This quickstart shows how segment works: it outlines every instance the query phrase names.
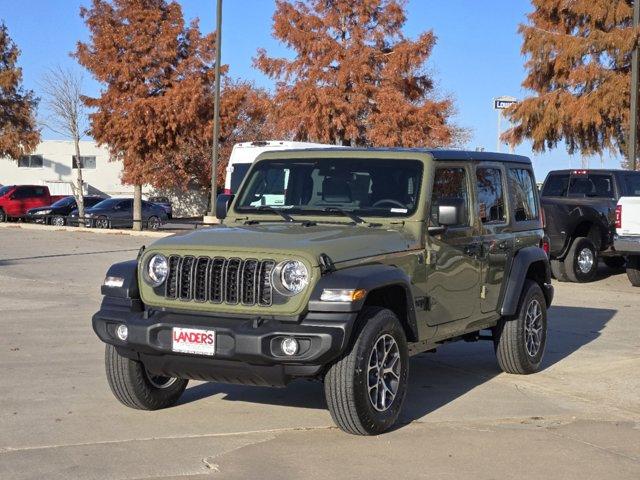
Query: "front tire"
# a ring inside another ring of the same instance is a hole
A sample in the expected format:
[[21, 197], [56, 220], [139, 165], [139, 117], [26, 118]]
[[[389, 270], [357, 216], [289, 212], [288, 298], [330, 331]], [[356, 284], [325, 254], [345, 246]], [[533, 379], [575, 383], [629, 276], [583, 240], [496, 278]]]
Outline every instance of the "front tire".
[[355, 341], [346, 354], [332, 365], [325, 376], [324, 383], [325, 395], [328, 407], [334, 422], [345, 432], [358, 435], [374, 435], [382, 433], [392, 427], [398, 419], [406, 394], [409, 364], [407, 342], [403, 328], [395, 314], [391, 310], [375, 307], [369, 307], [362, 311], [359, 319], [362, 326]]
[[131, 408], [143, 410], [156, 410], [165, 408], [175, 405], [187, 386], [189, 380], [176, 378], [153, 375], [148, 372], [142, 363], [119, 355], [115, 347], [107, 344], [105, 350], [105, 366], [108, 383], [114, 396], [123, 404]]
[[51, 225], [59, 227], [65, 226], [65, 219], [63, 216], [59, 215], [56, 215], [51, 218]]
[[4, 211], [5, 210], [0, 209], [0, 223], [6, 222], [7, 220], [7, 216]]
[[576, 283], [584, 283], [592, 281], [597, 273], [598, 263], [598, 251], [594, 243], [589, 238], [583, 237], [579, 237], [574, 240], [566, 258], [564, 262], [565, 271], [569, 280]]
[[626, 273], [631, 284], [636, 287], [640, 287], [640, 256], [630, 256], [627, 263]]
[[156, 216], [152, 216], [148, 219], [147, 224], [147, 226], [149, 230], [159, 230], [161, 223], [160, 219]]
[[110, 223], [107, 217], [105, 216], [100, 216], [94, 220], [94, 227], [102, 229], [106, 229], [110, 228]]
[[504, 372], [514, 374], [528, 374], [537, 372], [540, 368], [546, 344], [547, 330], [547, 318], [546, 301], [541, 288], [537, 283], [526, 279], [522, 294], [517, 315], [513, 318], [500, 320], [494, 331], [494, 346], [499, 366]]

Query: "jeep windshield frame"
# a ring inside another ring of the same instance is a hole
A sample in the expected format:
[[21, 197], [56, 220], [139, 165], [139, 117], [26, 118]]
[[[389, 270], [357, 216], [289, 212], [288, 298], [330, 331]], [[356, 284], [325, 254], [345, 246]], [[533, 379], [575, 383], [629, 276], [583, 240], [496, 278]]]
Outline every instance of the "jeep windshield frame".
[[421, 201], [421, 191], [424, 174], [423, 162], [410, 158], [367, 158], [328, 156], [311, 158], [269, 159], [256, 162], [249, 171], [234, 202], [233, 210], [237, 214], [273, 214], [270, 209], [282, 210], [297, 216], [301, 215], [354, 218], [364, 217], [401, 218], [409, 217], [416, 212]]

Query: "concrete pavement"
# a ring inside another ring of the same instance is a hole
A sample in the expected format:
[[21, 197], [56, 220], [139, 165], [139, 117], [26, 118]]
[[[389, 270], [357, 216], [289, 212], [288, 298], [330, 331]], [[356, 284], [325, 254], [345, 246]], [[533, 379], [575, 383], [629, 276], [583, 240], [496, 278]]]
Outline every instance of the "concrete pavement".
[[103, 347], [91, 330], [90, 317], [100, 302], [99, 286], [108, 265], [132, 257], [149, 238], [68, 232], [0, 229], [0, 421], [0, 479], [279, 478], [343, 478], [386, 477], [445, 479], [561, 478], [565, 479], [640, 478], [640, 290], [629, 286], [625, 275], [602, 267], [600, 280], [589, 285], [558, 284], [549, 323], [550, 331], [544, 371], [527, 377], [500, 374], [489, 342], [451, 344], [412, 359], [409, 394], [402, 416], [403, 426], [388, 434], [371, 438], [352, 437], [335, 428], [326, 409], [320, 383], [299, 381], [282, 390], [192, 382], [178, 406], [157, 413], [127, 410], [114, 399], [104, 377]]

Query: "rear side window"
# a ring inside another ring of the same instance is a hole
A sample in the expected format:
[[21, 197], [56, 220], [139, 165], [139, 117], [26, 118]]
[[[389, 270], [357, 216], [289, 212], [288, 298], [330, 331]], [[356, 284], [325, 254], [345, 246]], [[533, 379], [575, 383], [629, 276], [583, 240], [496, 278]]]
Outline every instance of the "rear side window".
[[640, 196], [640, 173], [628, 173], [624, 175], [624, 188], [626, 196]]
[[239, 163], [234, 165], [231, 175], [230, 188], [233, 193], [237, 193], [242, 182], [251, 165], [250, 163]]
[[550, 175], [545, 183], [543, 191], [541, 196], [562, 197], [567, 196], [567, 192], [569, 183], [569, 173], [565, 174], [558, 174]]
[[461, 215], [462, 220], [460, 224], [452, 227], [460, 227], [469, 226], [469, 215], [468, 211], [469, 197], [468, 185], [464, 168], [438, 168], [435, 172], [431, 209], [432, 223], [437, 226], [439, 201], [447, 199], [463, 199], [465, 208]]
[[23, 199], [30, 198], [35, 196], [34, 188], [30, 187], [19, 187], [14, 191], [13, 196], [14, 199]]
[[479, 210], [479, 215], [483, 224], [495, 224], [504, 223], [506, 219], [505, 205], [502, 178], [501, 170], [497, 168], [487, 168], [483, 167], [476, 170], [477, 187]]
[[538, 206], [535, 194], [535, 186], [533, 178], [530, 171], [526, 169], [513, 168], [508, 170], [509, 186], [514, 215], [515, 222], [538, 220]]

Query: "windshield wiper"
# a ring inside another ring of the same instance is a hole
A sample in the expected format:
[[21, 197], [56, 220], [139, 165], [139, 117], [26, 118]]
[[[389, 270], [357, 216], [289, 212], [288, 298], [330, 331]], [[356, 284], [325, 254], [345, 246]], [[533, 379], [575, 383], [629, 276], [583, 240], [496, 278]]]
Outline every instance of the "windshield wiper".
[[279, 215], [287, 222], [293, 222], [296, 220], [287, 213], [280, 209], [276, 208], [267, 205], [257, 206], [256, 210], [261, 211], [263, 211], [271, 213], [275, 213]]
[[345, 210], [339, 207], [327, 207], [322, 210], [328, 213], [336, 212], [334, 213], [339, 213], [351, 219], [357, 224], [368, 223], [363, 219], [351, 211]]

